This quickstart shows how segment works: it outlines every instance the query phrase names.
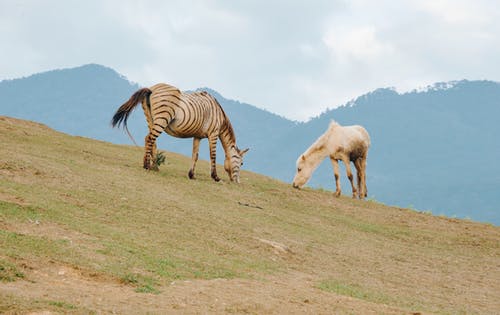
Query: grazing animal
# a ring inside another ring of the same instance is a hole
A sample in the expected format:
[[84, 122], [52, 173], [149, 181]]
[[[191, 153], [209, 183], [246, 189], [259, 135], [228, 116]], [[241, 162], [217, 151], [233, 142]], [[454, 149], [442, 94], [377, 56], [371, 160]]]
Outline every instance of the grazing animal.
[[208, 138], [211, 164], [211, 177], [216, 181], [220, 181], [216, 169], [216, 144], [218, 137], [222, 144], [225, 154], [224, 168], [231, 181], [240, 183], [240, 169], [243, 162], [243, 156], [249, 149], [241, 150], [237, 147], [235, 134], [229, 119], [216, 99], [207, 92], [184, 93], [175, 87], [163, 83], [159, 83], [149, 88], [143, 88], [135, 92], [117, 111], [114, 115], [111, 123], [113, 127], [123, 125], [127, 131], [127, 120], [130, 114], [140, 101], [148, 124], [149, 132], [145, 139], [145, 153], [142, 166], [147, 170], [155, 168], [153, 161], [156, 154], [156, 139], [164, 131], [171, 136], [181, 138], [193, 138], [192, 165], [188, 174], [190, 179], [194, 179], [195, 167], [198, 159], [199, 145], [201, 139]]
[[[293, 183], [293, 188], [301, 188], [309, 179], [314, 171], [323, 159], [329, 156], [333, 166], [336, 185], [336, 189], [335, 196], [340, 196], [341, 192], [339, 176], [339, 168], [338, 161], [342, 161], [345, 165], [347, 174], [351, 184], [353, 197], [362, 199], [367, 196], [366, 179], [366, 163], [367, 155], [370, 144], [370, 138], [368, 133], [363, 127], [358, 125], [352, 126], [342, 126], [332, 120], [326, 132], [317, 139], [298, 159], [296, 163], [297, 168]], [[354, 185], [353, 180], [353, 176], [351, 171], [350, 162], [353, 162], [357, 171], [357, 178], [358, 190]]]

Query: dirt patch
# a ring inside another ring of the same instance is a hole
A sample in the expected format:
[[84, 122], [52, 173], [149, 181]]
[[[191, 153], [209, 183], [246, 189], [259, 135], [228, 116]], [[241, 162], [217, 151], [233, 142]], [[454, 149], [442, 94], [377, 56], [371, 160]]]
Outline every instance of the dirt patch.
[[[410, 311], [381, 304], [372, 303], [323, 291], [315, 287], [316, 280], [308, 275], [296, 272], [291, 272], [285, 275], [268, 277], [259, 280], [237, 279], [228, 280], [224, 279], [180, 281], [174, 281], [169, 286], [161, 287], [159, 294], [141, 293], [135, 292], [133, 287], [114, 282], [91, 277], [71, 267], [50, 263], [46, 265], [34, 267], [26, 273], [28, 281], [19, 281], [3, 284], [0, 294], [14, 296], [22, 298], [53, 301], [61, 304], [75, 306], [74, 313], [79, 309], [87, 309], [106, 314], [143, 314], [147, 313], [218, 314], [224, 313], [249, 314], [302, 314], [306, 313], [317, 314], [347, 313], [366, 314], [411, 314]], [[49, 310], [33, 309], [31, 314], [55, 314]]]
[[0, 200], [1, 200], [12, 203], [22, 206], [28, 206], [30, 205], [24, 198], [17, 196], [16, 196], [3, 192], [0, 191]]

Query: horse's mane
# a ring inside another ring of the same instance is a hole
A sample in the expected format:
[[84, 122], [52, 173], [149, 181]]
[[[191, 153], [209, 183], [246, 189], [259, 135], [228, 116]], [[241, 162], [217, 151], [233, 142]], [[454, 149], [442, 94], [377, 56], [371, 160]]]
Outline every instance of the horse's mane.
[[317, 151], [321, 150], [325, 146], [329, 136], [333, 129], [337, 127], [341, 127], [341, 125], [332, 119], [327, 130], [309, 147], [304, 154], [304, 155], [308, 155]]
[[317, 155], [316, 153], [320, 153], [321, 151], [325, 150], [327, 145], [328, 139], [330, 135], [334, 128], [341, 127], [341, 125], [334, 120], [332, 119], [330, 122], [329, 126], [325, 132], [320, 136], [317, 139], [299, 158], [300, 159], [304, 156], [310, 158], [311, 158], [316, 161], [324, 158], [324, 154]]
[[339, 123], [332, 119], [330, 122], [328, 129], [328, 131], [332, 128], [337, 126], [341, 126]]

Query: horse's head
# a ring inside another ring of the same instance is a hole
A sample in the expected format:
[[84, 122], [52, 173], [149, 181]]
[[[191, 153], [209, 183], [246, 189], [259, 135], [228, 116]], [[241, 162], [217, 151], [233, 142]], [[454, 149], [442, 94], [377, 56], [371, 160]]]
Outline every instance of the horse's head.
[[294, 188], [301, 188], [310, 178], [314, 169], [314, 168], [309, 165], [305, 156], [301, 155], [298, 159], [296, 163], [296, 167], [297, 167], [295, 176], [292, 184]]
[[240, 182], [240, 170], [243, 163], [243, 156], [249, 149], [240, 150], [237, 146], [234, 145], [230, 147], [229, 154], [227, 154], [224, 163], [224, 168], [227, 173], [231, 181], [238, 183]]

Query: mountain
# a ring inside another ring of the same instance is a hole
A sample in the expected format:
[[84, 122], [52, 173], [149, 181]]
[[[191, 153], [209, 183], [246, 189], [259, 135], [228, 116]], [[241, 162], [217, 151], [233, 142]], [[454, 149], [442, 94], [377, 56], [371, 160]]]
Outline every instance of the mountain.
[[[235, 127], [238, 145], [242, 148], [250, 147], [250, 152], [246, 155], [244, 168], [290, 182], [294, 175], [296, 158], [324, 132], [332, 119], [344, 125], [362, 124], [371, 134], [372, 146], [369, 153], [367, 177], [369, 197], [388, 204], [415, 208], [449, 216], [467, 217], [500, 225], [500, 212], [498, 208], [500, 181], [500, 147], [497, 140], [500, 130], [496, 121], [500, 113], [500, 83], [488, 81], [464, 81], [435, 84], [425, 89], [400, 94], [392, 89], [379, 89], [361, 96], [345, 105], [329, 111], [305, 123], [294, 122], [254, 106], [225, 98], [215, 91], [204, 88], [215, 96], [224, 108]], [[110, 128], [110, 120], [116, 109], [140, 87], [109, 68], [93, 64], [75, 68], [50, 71], [19, 79], [0, 81], [0, 95], [6, 102], [2, 104], [0, 114], [41, 122], [66, 133], [123, 144], [132, 143], [123, 131]], [[178, 139], [162, 134], [159, 138], [159, 148], [191, 156], [191, 139]], [[309, 186], [334, 189], [333, 172], [327, 159], [314, 173]], [[138, 145], [142, 146], [147, 130], [142, 110], [138, 107], [129, 120], [129, 128]], [[200, 158], [208, 159], [208, 145], [205, 139], [200, 147]], [[350, 189], [344, 174], [341, 175], [343, 193], [350, 194]], [[223, 162], [223, 153], [219, 146], [218, 163]]]
[[[32, 75], [25, 78], [0, 81], [0, 96], [9, 101], [1, 105], [1, 114], [45, 123], [55, 129], [74, 135], [78, 135], [103, 140], [122, 143], [128, 140], [126, 135], [110, 128], [110, 120], [117, 107], [125, 101], [125, 97], [130, 95], [138, 89], [138, 85], [130, 82], [125, 78], [112, 69], [95, 64], [91, 64], [75, 68], [51, 71]], [[138, 120], [130, 122], [134, 127], [138, 126], [145, 128]]]
[[[390, 89], [380, 89], [360, 97], [346, 105], [327, 112], [303, 125], [298, 132], [310, 135], [319, 135], [324, 131], [330, 120], [334, 119], [342, 124], [361, 124], [370, 132], [372, 141], [368, 162], [368, 184], [369, 196], [386, 203], [425, 209], [442, 214], [461, 217], [469, 217], [477, 220], [500, 223], [499, 199], [500, 179], [500, 147], [498, 138], [500, 131], [498, 120], [500, 116], [500, 83], [486, 81], [464, 81], [437, 84], [423, 91], [416, 91], [400, 94]], [[332, 188], [330, 166], [323, 163], [311, 184]], [[287, 136], [294, 137], [294, 133]]]

